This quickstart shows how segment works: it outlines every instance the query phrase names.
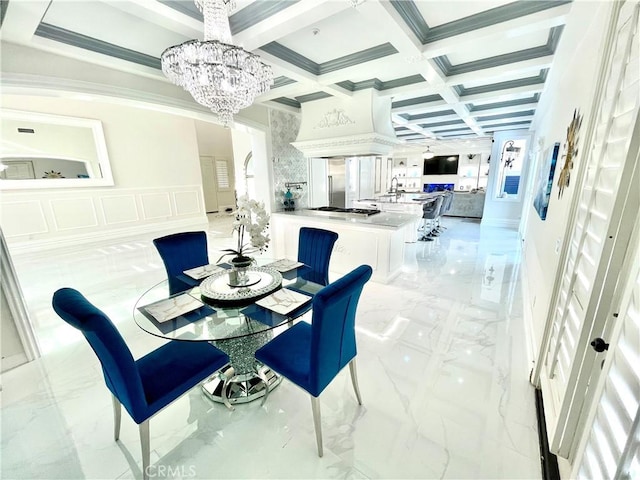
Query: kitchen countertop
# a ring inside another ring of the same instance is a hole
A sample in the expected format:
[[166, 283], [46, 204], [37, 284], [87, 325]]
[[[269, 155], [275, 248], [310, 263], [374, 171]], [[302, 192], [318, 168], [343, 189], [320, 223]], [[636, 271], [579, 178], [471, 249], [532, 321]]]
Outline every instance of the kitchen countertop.
[[358, 199], [359, 202], [383, 203], [400, 204], [410, 204], [412, 205], [425, 203], [439, 193], [407, 192], [400, 194], [396, 201], [396, 199], [394, 194], [379, 195], [378, 197], [374, 198]]
[[297, 217], [307, 217], [319, 222], [350, 224], [348, 225], [368, 226], [376, 228], [393, 229], [397, 229], [416, 221], [415, 215], [391, 212], [383, 212], [365, 217], [355, 216], [346, 218], [337, 216], [326, 215], [315, 215], [310, 211], [302, 209], [291, 212], [275, 212], [271, 215], [277, 215]]

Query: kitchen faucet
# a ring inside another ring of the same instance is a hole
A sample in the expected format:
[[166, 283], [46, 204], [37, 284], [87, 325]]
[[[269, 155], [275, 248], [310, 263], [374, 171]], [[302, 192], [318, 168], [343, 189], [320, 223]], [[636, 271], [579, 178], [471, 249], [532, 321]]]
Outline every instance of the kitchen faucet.
[[[388, 193], [395, 193], [396, 201], [397, 201], [399, 193], [398, 192], [398, 179], [395, 175], [391, 180], [390, 188], [390, 192]], [[394, 186], [394, 179], [395, 181], [395, 189]]]

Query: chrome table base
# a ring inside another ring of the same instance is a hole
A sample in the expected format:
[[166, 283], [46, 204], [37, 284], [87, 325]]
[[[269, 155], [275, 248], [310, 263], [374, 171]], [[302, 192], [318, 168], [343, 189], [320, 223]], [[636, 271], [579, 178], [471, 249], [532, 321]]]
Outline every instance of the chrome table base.
[[[229, 364], [219, 370], [203, 384], [203, 390], [208, 397], [214, 401], [224, 403], [229, 409], [234, 410], [233, 404], [250, 402], [262, 397], [266, 397], [270, 389], [274, 388], [282, 381], [281, 377], [268, 367], [264, 366], [255, 360], [255, 352], [273, 338], [273, 333], [270, 329], [248, 335], [217, 341], [213, 344], [229, 355]], [[237, 329], [236, 334], [249, 333], [248, 323], [244, 323]]]
[[250, 402], [265, 396], [266, 391], [271, 390], [280, 384], [283, 378], [266, 366], [260, 366], [255, 373], [236, 375], [234, 369], [230, 364], [221, 369], [214, 375], [207, 380], [202, 386], [203, 391], [207, 397], [216, 402], [223, 403], [229, 408], [233, 410], [233, 404]]

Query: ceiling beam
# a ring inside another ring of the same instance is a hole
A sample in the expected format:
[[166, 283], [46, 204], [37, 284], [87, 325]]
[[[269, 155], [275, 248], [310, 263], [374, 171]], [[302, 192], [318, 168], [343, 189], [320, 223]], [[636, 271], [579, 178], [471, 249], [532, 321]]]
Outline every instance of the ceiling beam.
[[538, 84], [508, 88], [500, 90], [469, 95], [461, 97], [461, 101], [468, 103], [490, 103], [509, 100], [516, 96], [528, 96], [542, 91], [544, 87], [543, 82]]
[[474, 85], [484, 85], [507, 80], [511, 78], [520, 78], [537, 75], [540, 70], [551, 67], [553, 60], [553, 55], [546, 55], [546, 56], [483, 69], [456, 75], [447, 76], [445, 84], [448, 86], [470, 83]]

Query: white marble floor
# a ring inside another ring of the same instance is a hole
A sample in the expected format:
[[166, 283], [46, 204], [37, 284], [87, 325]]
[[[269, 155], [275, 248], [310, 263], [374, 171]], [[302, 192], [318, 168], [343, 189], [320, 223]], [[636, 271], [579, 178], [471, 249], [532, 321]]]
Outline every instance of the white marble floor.
[[[237, 406], [235, 412], [210, 402], [197, 387], [151, 420], [152, 478], [296, 478], [541, 479], [533, 389], [528, 382], [519, 277], [520, 255], [515, 231], [482, 227], [475, 221], [445, 217], [443, 224], [449, 228], [436, 241], [407, 244], [404, 273], [389, 286], [368, 282], [361, 299], [357, 316], [359, 381], [364, 404], [358, 407], [346, 370], [321, 395], [325, 456], [317, 458], [309, 395], [285, 380], [271, 395], [265, 407], [256, 402]], [[2, 463], [1, 478], [60, 479], [141, 478], [141, 458], [137, 426], [124, 412], [120, 442], [113, 442], [111, 400], [97, 360], [84, 338], [56, 316], [50, 306], [52, 293], [62, 285], [77, 288], [113, 319], [137, 358], [162, 343], [139, 329], [132, 320], [132, 307], [142, 291], [166, 275], [149, 237], [13, 258], [44, 354], [41, 359], [2, 374]], [[209, 230], [211, 260], [231, 242], [229, 221], [212, 217]]]

